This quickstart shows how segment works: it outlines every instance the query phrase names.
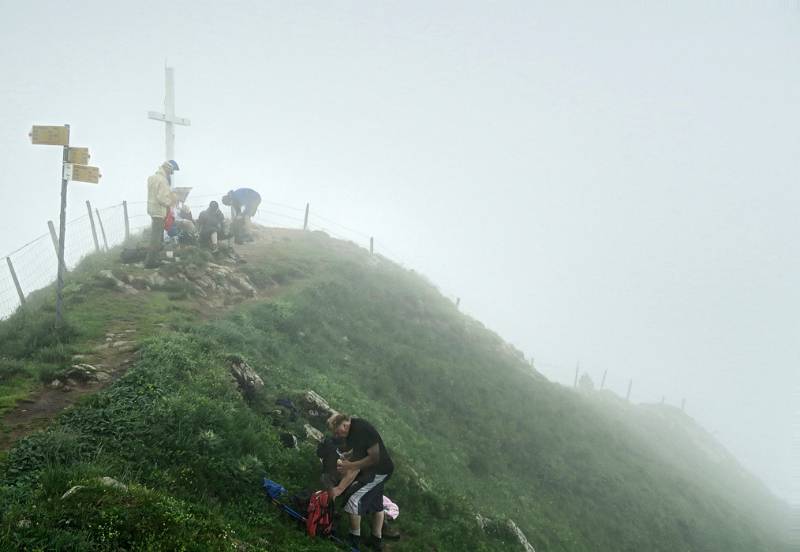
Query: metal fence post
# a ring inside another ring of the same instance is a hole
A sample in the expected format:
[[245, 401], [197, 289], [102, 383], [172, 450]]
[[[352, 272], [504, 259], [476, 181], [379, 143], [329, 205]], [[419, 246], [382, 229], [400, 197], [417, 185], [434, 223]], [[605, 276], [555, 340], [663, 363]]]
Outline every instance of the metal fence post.
[[6, 259], [12, 278], [14, 284], [20, 300], [20, 302], [23, 306], [25, 303], [25, 296], [20, 285], [17, 275], [14, 268], [10, 257], [6, 257]]
[[100, 248], [98, 239], [93, 215], [90, 202], [87, 199], [86, 203], [88, 214], [90, 221], [91, 229], [96, 251], [99, 252]]
[[303, 230], [308, 230], [309, 207], [310, 205], [308, 202], [306, 205], [305, 212]]
[[95, 213], [100, 227], [101, 233], [103, 239], [105, 250], [108, 251], [109, 249], [105, 231], [104, 230], [104, 226], [98, 209], [95, 209]]
[[372, 237], [370, 237], [370, 254], [373, 254], [374, 252], [374, 238]]

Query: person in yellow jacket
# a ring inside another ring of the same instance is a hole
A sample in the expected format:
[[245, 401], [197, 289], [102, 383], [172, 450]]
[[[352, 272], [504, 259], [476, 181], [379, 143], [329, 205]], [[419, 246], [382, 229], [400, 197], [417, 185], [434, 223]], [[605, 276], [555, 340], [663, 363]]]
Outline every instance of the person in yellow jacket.
[[161, 250], [163, 239], [164, 224], [168, 209], [176, 204], [176, 196], [171, 190], [170, 183], [172, 174], [179, 169], [178, 164], [173, 160], [168, 160], [162, 164], [154, 174], [148, 178], [148, 203], [147, 208], [148, 214], [151, 218], [151, 231], [150, 242], [145, 262], [145, 268], [154, 268], [158, 266], [158, 256]]

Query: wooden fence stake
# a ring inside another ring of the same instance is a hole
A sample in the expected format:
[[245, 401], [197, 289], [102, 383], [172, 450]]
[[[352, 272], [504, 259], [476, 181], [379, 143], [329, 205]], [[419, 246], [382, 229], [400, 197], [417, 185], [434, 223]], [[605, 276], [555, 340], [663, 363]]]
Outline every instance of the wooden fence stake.
[[105, 250], [108, 251], [109, 249], [105, 231], [104, 230], [104, 226], [98, 209], [95, 209], [95, 213], [100, 227], [101, 233], [103, 239], [104, 245]]
[[50, 220], [48, 220], [48, 225], [51, 237], [55, 250], [57, 256], [58, 258], [59, 252], [58, 238], [55, 230], [54, 223]]
[[633, 379], [629, 380], [629, 384], [626, 396], [626, 401], [629, 401], [630, 399], [632, 384], [632, 380]]
[[370, 237], [370, 254], [373, 254], [374, 252], [374, 238], [372, 237]]
[[12, 278], [14, 284], [20, 300], [20, 302], [23, 306], [25, 303], [25, 296], [20, 285], [17, 275], [14, 268], [10, 257], [6, 257], [6, 259]]
[[129, 217], [128, 212], [127, 201], [123, 201], [122, 205], [123, 205], [124, 218], [125, 232], [125, 241], [129, 240], [130, 236], [130, 230]]
[[305, 212], [303, 229], [304, 231], [308, 230], [308, 226], [309, 210], [310, 205], [308, 202], [306, 205]]
[[99, 252], [100, 248], [96, 230], [94, 218], [92, 211], [90, 202], [87, 199], [86, 203], [88, 214], [90, 221], [91, 229], [96, 251]]
[[[48, 226], [53, 244], [55, 249], [56, 257], [58, 258], [60, 253], [58, 241], [58, 237], [55, 230], [54, 223], [50, 220], [48, 220]], [[65, 265], [64, 272], [69, 272]]]

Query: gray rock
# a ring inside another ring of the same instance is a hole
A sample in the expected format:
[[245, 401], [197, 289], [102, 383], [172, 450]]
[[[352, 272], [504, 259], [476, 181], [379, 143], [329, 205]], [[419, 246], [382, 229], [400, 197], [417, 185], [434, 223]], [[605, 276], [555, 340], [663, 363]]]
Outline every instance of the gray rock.
[[62, 388], [64, 384], [63, 383], [60, 379], [55, 379], [50, 383], [50, 387], [54, 389], [58, 389]]
[[107, 286], [129, 294], [137, 294], [138, 292], [136, 289], [115, 277], [111, 270], [106, 269], [98, 272], [94, 277], [103, 284]]
[[22, 519], [18, 521], [17, 526], [18, 528], [22, 529], [26, 529], [31, 527], [31, 521], [27, 519]]
[[535, 552], [534, 548], [528, 541], [526, 537], [512, 519], [508, 519], [507, 524], [508, 528], [515, 534], [518, 540], [526, 552]]
[[228, 360], [231, 362], [230, 367], [230, 371], [236, 381], [241, 392], [247, 397], [252, 396], [256, 391], [264, 386], [263, 380], [243, 359], [236, 357], [232, 357]]
[[474, 515], [479, 526], [482, 531], [485, 531], [488, 524], [490, 520], [479, 513], [478, 513]]
[[85, 487], [84, 485], [75, 485], [62, 495], [61, 499], [64, 500], [72, 496], [82, 489], [86, 488]]
[[321, 443], [324, 439], [324, 434], [309, 424], [304, 424], [304, 430], [306, 431], [306, 435], [308, 439]]
[[67, 379], [67, 382], [76, 381], [86, 382], [97, 379], [95, 377], [97, 370], [94, 366], [87, 364], [72, 365], [68, 370], [66, 370], [63, 377]]
[[101, 485], [114, 488], [123, 491], [127, 491], [127, 486], [112, 478], [107, 476], [105, 476], [97, 479], [97, 480]]
[[110, 381], [112, 377], [109, 373], [101, 371], [98, 371], [95, 376], [97, 381], [102, 383]]
[[324, 421], [337, 412], [333, 409], [330, 406], [325, 399], [312, 390], [307, 390], [303, 395], [299, 401], [304, 412], [310, 417], [316, 421], [320, 419]]

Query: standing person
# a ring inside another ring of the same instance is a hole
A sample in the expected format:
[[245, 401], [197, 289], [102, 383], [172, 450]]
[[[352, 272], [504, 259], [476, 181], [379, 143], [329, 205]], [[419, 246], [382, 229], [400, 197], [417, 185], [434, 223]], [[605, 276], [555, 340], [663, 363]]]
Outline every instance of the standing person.
[[147, 206], [148, 214], [151, 218], [151, 231], [150, 242], [145, 262], [145, 267], [154, 268], [158, 266], [158, 256], [162, 247], [164, 227], [168, 209], [176, 204], [176, 198], [171, 189], [171, 175], [180, 168], [175, 160], [169, 160], [164, 162], [154, 174], [148, 178], [148, 202]]
[[[372, 534], [367, 544], [376, 550], [383, 550], [382, 529], [384, 520], [383, 497], [384, 483], [393, 473], [394, 465], [377, 430], [368, 421], [343, 414], [335, 414], [328, 421], [328, 426], [336, 437], [346, 439], [346, 448], [352, 449], [349, 459], [340, 461], [337, 469], [343, 476], [342, 482], [331, 491], [335, 499], [349, 484], [351, 491], [344, 510], [350, 515], [350, 533], [349, 538], [351, 546], [358, 548], [361, 539], [360, 534], [361, 516], [373, 513], [372, 526]], [[350, 486], [349, 481], [355, 480]]]
[[200, 244], [210, 246], [212, 251], [218, 250], [218, 241], [224, 230], [224, 214], [220, 211], [217, 201], [211, 201], [208, 208], [200, 213], [197, 220]]
[[248, 188], [240, 188], [238, 189], [229, 191], [221, 200], [224, 205], [232, 207], [234, 216], [237, 218], [241, 217], [241, 221], [236, 226], [238, 230], [235, 235], [237, 243], [243, 243], [245, 239], [250, 237], [250, 220], [256, 213], [261, 201], [261, 197], [259, 193], [252, 189]]

